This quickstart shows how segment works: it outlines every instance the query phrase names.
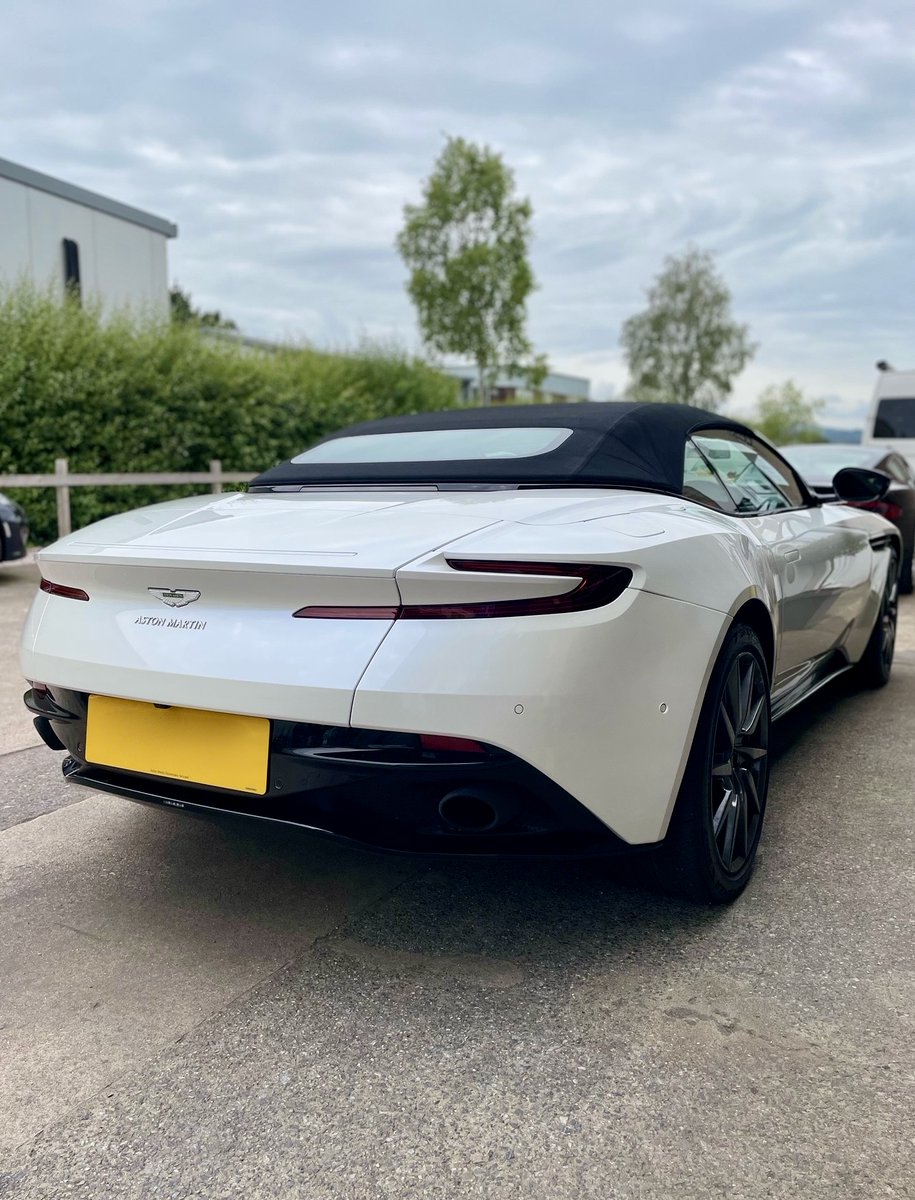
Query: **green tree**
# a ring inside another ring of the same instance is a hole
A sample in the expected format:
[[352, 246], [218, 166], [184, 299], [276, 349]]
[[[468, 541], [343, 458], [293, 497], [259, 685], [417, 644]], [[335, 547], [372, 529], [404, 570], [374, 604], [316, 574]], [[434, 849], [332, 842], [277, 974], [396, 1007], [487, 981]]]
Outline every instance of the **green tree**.
[[424, 341], [433, 352], [469, 358], [477, 367], [481, 402], [487, 403], [498, 370], [526, 375], [535, 386], [547, 372], [545, 360], [535, 357], [526, 333], [526, 302], [536, 284], [528, 259], [532, 211], [530, 201], [515, 197], [513, 174], [497, 153], [459, 138], [449, 138], [424, 188], [422, 204], [404, 207], [404, 225], [395, 243], [410, 273], [407, 289], [415, 305]]
[[780, 384], [772, 384], [765, 388], [758, 398], [756, 416], [752, 423], [756, 429], [776, 445], [783, 445], [802, 442], [809, 443], [824, 442], [826, 438], [817, 424], [817, 414], [824, 408], [824, 399], [807, 398], [800, 387], [790, 379]]
[[169, 292], [171, 320], [177, 324], [192, 324], [203, 327], [231, 330], [237, 330], [237, 324], [229, 318], [224, 318], [218, 310], [212, 311], [201, 311], [193, 306], [190, 294], [184, 291], [179, 285], [174, 284]]
[[734, 379], [751, 359], [756, 348], [749, 338], [748, 327], [732, 320], [730, 291], [715, 267], [711, 253], [690, 246], [680, 257], [670, 256], [648, 293], [648, 308], [624, 322], [621, 338], [631, 378], [627, 394], [634, 399], [698, 405], [715, 410], [730, 396]]

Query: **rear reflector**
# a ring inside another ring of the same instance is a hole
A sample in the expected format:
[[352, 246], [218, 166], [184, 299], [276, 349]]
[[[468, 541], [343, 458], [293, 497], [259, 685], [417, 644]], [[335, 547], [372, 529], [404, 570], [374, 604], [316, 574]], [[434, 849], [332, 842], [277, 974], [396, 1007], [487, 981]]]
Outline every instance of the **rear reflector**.
[[353, 619], [396, 620], [403, 610], [400, 606], [379, 606], [375, 607], [365, 606], [307, 606], [294, 612], [293, 616], [297, 618], [326, 619]]
[[394, 607], [322, 606], [305, 606], [292, 615], [298, 618], [351, 619], [382, 619], [387, 620], [422, 619], [489, 618], [568, 613], [601, 607], [617, 599], [632, 581], [632, 571], [622, 567], [594, 564], [491, 560], [448, 559], [447, 563], [454, 571], [537, 576], [578, 577], [578, 584], [556, 595], [508, 600], [398, 606]]
[[42, 578], [39, 585], [41, 590], [51, 595], [83, 601], [88, 601], [90, 598], [87, 592], [78, 588], [57, 584]]
[[473, 740], [441, 735], [427, 734], [420, 734], [420, 742], [422, 749], [432, 751], [461, 752], [485, 755], [487, 752], [484, 746]]

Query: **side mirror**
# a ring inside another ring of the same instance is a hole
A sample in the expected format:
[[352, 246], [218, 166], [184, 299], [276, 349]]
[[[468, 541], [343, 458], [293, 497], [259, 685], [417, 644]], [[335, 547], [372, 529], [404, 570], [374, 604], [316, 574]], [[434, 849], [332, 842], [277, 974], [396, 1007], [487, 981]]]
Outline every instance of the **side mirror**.
[[833, 478], [833, 488], [838, 498], [843, 501], [860, 503], [882, 499], [892, 483], [891, 478], [882, 472], [870, 469], [847, 467], [839, 470]]

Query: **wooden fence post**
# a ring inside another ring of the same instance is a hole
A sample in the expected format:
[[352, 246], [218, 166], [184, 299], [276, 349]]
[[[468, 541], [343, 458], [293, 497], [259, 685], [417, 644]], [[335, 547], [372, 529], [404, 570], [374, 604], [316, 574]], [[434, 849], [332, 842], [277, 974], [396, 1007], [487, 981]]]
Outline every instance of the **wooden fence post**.
[[213, 477], [213, 481], [210, 485], [210, 491], [218, 496], [222, 489], [222, 459], [216, 458], [210, 458], [210, 473]]
[[[58, 530], [58, 538], [68, 535], [72, 530], [70, 502], [70, 489], [66, 482], [58, 482], [56, 486], [57, 522]], [[56, 458], [55, 463], [55, 475], [65, 481], [69, 473], [68, 458]]]

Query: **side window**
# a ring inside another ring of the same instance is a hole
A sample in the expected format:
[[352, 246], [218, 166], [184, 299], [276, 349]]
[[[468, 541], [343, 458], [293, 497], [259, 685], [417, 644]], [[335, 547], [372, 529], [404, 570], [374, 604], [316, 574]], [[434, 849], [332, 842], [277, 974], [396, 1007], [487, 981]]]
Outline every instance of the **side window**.
[[684, 497], [720, 511], [733, 514], [738, 510], [728, 490], [692, 441], [687, 441], [684, 462], [684, 478], [683, 493]]
[[705, 431], [694, 436], [694, 441], [704, 457], [720, 478], [730, 494], [738, 513], [764, 513], [802, 507], [805, 501], [803, 492], [793, 472], [764, 445], [753, 438], [730, 432]]

